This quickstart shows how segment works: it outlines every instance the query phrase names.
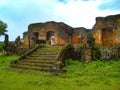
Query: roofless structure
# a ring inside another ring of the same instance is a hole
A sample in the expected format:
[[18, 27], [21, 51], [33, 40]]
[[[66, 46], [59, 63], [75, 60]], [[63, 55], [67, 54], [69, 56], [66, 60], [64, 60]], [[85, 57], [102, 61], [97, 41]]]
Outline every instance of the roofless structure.
[[31, 44], [35, 42], [39, 44], [40, 43], [49, 43], [50, 37], [53, 36], [55, 37], [55, 45], [64, 45], [69, 43], [74, 44], [85, 44], [87, 39], [86, 37], [89, 32], [93, 32], [92, 33], [95, 39], [96, 43], [97, 43], [103, 46], [112, 46], [116, 44], [120, 44], [120, 14], [116, 15], [113, 15], [105, 17], [98, 17], [96, 18], [96, 22], [92, 29], [92, 30], [81, 27], [79, 28], [74, 28], [62, 22], [56, 22], [52, 21], [43, 23], [33, 23], [28, 26], [28, 31], [23, 33], [24, 44], [27, 45], [30, 43]]

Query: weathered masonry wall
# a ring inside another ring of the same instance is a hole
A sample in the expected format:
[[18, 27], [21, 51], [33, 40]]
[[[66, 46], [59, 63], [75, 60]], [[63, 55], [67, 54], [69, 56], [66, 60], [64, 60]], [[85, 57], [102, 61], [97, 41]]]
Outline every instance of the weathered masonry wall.
[[93, 33], [96, 43], [97, 43], [104, 46], [112, 46], [116, 44], [120, 44], [120, 15], [111, 15], [113, 16], [102, 17], [98, 17], [96, 18], [96, 22], [93, 28]]
[[120, 14], [116, 15], [113, 15], [105, 17], [98, 17], [96, 18], [96, 22], [92, 29], [92, 30], [84, 28], [85, 27], [73, 28], [66, 24], [61, 22], [54, 22], [54, 21], [43, 23], [34, 23], [29, 25], [28, 27], [28, 31], [24, 33], [23, 37], [24, 41], [24, 44], [27, 45], [34, 42], [33, 38], [36, 36], [38, 40], [45, 40], [45, 42], [49, 43], [50, 37], [53, 35], [55, 38], [55, 45], [63, 45], [71, 43], [72, 44], [86, 44], [87, 38], [87, 34], [90, 32], [92, 32], [94, 38], [96, 43], [101, 45], [102, 46], [111, 46], [120, 44]]

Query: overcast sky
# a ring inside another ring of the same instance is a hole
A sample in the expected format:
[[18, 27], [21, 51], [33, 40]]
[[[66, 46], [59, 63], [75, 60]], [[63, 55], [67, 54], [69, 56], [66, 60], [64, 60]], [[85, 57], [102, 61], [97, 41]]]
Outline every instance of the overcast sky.
[[[7, 30], [8, 30], [7, 34], [9, 34], [10, 41], [11, 40], [15, 40], [15, 38], [19, 35], [20, 35], [22, 39], [22, 33], [26, 31], [27, 31], [28, 25], [32, 23], [41, 22], [54, 21], [59, 22], [63, 22], [73, 27], [79, 27], [92, 28], [95, 22], [95, 18], [99, 16], [106, 16], [111, 15], [120, 14], [120, 1], [118, 0], [0, 0], [0, 20], [4, 21], [3, 22], [7, 23], [8, 27]], [[0, 36], [0, 41], [3, 40], [2, 36], [1, 38]]]

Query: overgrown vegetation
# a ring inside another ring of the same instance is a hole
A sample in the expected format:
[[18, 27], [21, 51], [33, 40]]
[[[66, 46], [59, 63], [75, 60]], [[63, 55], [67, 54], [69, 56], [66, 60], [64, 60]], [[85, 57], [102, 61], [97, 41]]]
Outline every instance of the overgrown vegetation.
[[8, 56], [1, 54], [0, 55], [0, 90], [120, 90], [120, 60], [116, 61], [115, 60], [107, 61], [106, 60], [102, 61], [94, 61], [89, 63], [81, 62], [70, 60], [66, 60], [65, 64], [65, 68], [67, 71], [66, 73], [55, 76], [49, 73], [39, 72], [20, 70], [8, 68], [8, 66], [10, 63], [10, 61], [17, 58], [17, 56]]
[[2, 35], [6, 35], [4, 34], [8, 31], [5, 29], [7, 28], [7, 24], [0, 20], [0, 36]]
[[101, 59], [101, 50], [100, 52], [101, 47], [97, 44], [95, 42], [92, 48], [92, 59], [95, 60]]
[[69, 45], [64, 46], [60, 53], [58, 57], [58, 60], [63, 61], [61, 62], [65, 63], [65, 60], [70, 59], [74, 59], [74, 52], [75, 54], [74, 48], [72, 44], [67, 44]]
[[[85, 52], [86, 46], [84, 45], [80, 45], [74, 46], [71, 44], [66, 45], [63, 49], [62, 49], [58, 58], [58, 59], [64, 63], [65, 63], [65, 60], [72, 59], [79, 61], [85, 61]], [[91, 46], [92, 52], [92, 57], [91, 55], [92, 59], [93, 60], [97, 60], [101, 58], [100, 46], [96, 45], [98, 44], [93, 44], [92, 48]]]
[[115, 45], [115, 46], [108, 47], [104, 46], [105, 47], [100, 47], [100, 51], [101, 55], [100, 59], [107, 59], [105, 60], [115, 59], [116, 60], [120, 58], [120, 46], [119, 45]]
[[[91, 47], [90, 48], [92, 52], [90, 52], [91, 54], [92, 61], [95, 60], [93, 61], [98, 60], [112, 60], [110, 59], [118, 60], [120, 57], [120, 46], [116, 46], [110, 47], [106, 46], [108, 47], [103, 46], [105, 47], [99, 45], [95, 43], [91, 45], [93, 46]], [[86, 45], [78, 45], [74, 46], [71, 44], [69, 44], [65, 46], [64, 47], [61, 51], [58, 57], [58, 60], [62, 61], [65, 65], [65, 60], [71, 59], [79, 61], [86, 61], [85, 59], [86, 53], [85, 53], [87, 48]]]
[[4, 42], [0, 42], [0, 51], [3, 51], [4, 47], [5, 43], [4, 45]]

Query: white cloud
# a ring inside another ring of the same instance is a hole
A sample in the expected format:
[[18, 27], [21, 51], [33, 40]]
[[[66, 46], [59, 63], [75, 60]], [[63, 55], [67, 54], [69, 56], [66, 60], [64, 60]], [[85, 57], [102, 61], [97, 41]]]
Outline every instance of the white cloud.
[[[0, 18], [8, 24], [8, 34], [10, 34], [10, 40], [14, 40], [18, 35], [21, 35], [22, 37], [22, 33], [27, 30], [27, 26], [31, 23], [42, 22], [51, 21], [55, 21], [64, 22], [69, 25], [75, 27], [81, 27], [92, 28], [95, 22], [95, 18], [98, 16], [105, 16], [113, 14], [119, 14], [120, 12], [120, 11], [112, 11], [108, 9], [100, 11], [99, 6], [100, 5], [109, 1], [111, 2], [115, 0], [91, 0], [87, 1], [79, 0], [66, 0], [66, 1], [62, 3], [62, 0], [0, 0], [0, 8], [2, 7], [6, 8], [4, 10], [0, 9], [1, 14], [0, 17]], [[14, 31], [15, 36], [10, 32]]]
[[100, 11], [98, 8], [99, 5], [105, 1], [101, 0], [97, 0], [83, 1], [80, 0], [76, 1], [75, 1], [72, 0], [66, 4], [59, 4], [59, 2], [56, 6], [56, 10], [55, 12], [56, 16], [61, 16], [63, 20], [64, 21], [70, 25], [74, 27], [77, 27], [82, 26], [88, 28], [92, 28], [93, 24], [94, 26], [95, 21], [95, 17], [100, 16], [104, 16], [112, 14], [118, 14], [120, 11], [116, 11], [106, 10]]

